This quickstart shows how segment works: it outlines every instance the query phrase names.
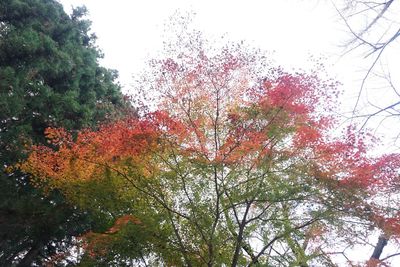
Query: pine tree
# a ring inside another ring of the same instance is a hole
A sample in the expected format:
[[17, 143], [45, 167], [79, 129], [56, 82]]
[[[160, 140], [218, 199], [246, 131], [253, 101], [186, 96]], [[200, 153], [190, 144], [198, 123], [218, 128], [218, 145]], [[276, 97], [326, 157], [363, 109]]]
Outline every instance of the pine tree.
[[50, 126], [64, 127], [70, 130], [75, 130], [95, 126], [99, 121], [103, 121], [126, 106], [118, 84], [116, 83], [117, 73], [100, 66], [98, 61], [102, 54], [95, 45], [95, 36], [90, 33], [90, 22], [84, 18], [88, 11], [83, 7], [74, 9], [70, 16], [65, 13], [61, 4], [53, 0], [1, 0], [0, 5], [0, 162], [1, 166], [0, 183], [0, 266], [7, 266], [14, 264], [21, 266], [42, 265], [45, 258], [66, 249], [73, 238], [89, 229], [95, 220], [87, 213], [67, 204], [60, 193], [54, 192], [49, 195], [44, 195], [30, 184], [29, 177], [15, 171], [7, 171], [8, 167], [25, 158], [25, 147], [32, 143], [44, 143], [44, 130]]

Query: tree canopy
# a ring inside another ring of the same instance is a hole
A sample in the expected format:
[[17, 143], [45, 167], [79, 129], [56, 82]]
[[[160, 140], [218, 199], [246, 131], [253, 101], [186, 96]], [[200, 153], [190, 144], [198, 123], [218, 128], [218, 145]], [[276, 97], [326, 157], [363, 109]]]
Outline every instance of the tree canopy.
[[[334, 81], [318, 78], [318, 73], [291, 73], [270, 65], [262, 53], [242, 45], [229, 44], [219, 49], [208, 49], [206, 41], [198, 34], [180, 35], [178, 44], [170, 49], [176, 52], [166, 58], [150, 62], [152, 69], [140, 84], [138, 95], [148, 95], [154, 99], [151, 106], [139, 108], [141, 115], [104, 124], [97, 130], [82, 130], [74, 137], [68, 130], [61, 128], [48, 128], [45, 133], [52, 146], [34, 145], [28, 159], [18, 167], [35, 177], [35, 183], [46, 191], [60, 190], [68, 200], [83, 208], [115, 216], [114, 225], [106, 230], [87, 232], [76, 244], [84, 249], [82, 262], [121, 266], [131, 264], [181, 266], [335, 266], [335, 255], [342, 255], [345, 261], [347, 248], [363, 242], [362, 237], [367, 236], [373, 231], [381, 231], [389, 238], [398, 238], [400, 223], [397, 207], [399, 155], [393, 154], [374, 158], [367, 154], [375, 140], [370, 134], [357, 131], [351, 126], [339, 134], [332, 134], [337, 124], [333, 111], [336, 105], [337, 86]], [[369, 263], [377, 264], [376, 258]]]
[[90, 22], [84, 18], [87, 12], [85, 8], [76, 8], [70, 16], [65, 13], [61, 4], [53, 0], [5, 0], [0, 2], [0, 161], [1, 167], [0, 186], [2, 190], [0, 197], [0, 265], [9, 266], [14, 263], [20, 266], [43, 265], [45, 260], [60, 251], [64, 251], [73, 237], [92, 228], [93, 220], [88, 218], [88, 213], [78, 209], [73, 205], [67, 204], [61, 194], [55, 191], [43, 197], [41, 190], [32, 188], [28, 176], [17, 171], [7, 172], [7, 169], [26, 157], [26, 150], [32, 143], [45, 144], [44, 132], [47, 127], [62, 127], [72, 131], [88, 127], [94, 127], [101, 121], [108, 120], [126, 106], [116, 80], [117, 72], [99, 66], [98, 59], [102, 56], [100, 51], [95, 45], [95, 36], [90, 33]]

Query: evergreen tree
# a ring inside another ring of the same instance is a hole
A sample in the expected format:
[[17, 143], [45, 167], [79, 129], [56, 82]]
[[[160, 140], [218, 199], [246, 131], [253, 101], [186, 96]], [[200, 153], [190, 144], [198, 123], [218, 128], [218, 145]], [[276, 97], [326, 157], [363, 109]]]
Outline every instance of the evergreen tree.
[[95, 36], [90, 34], [90, 21], [83, 19], [88, 11], [83, 7], [74, 9], [70, 16], [65, 13], [61, 4], [53, 0], [1, 0], [0, 5], [0, 162], [1, 166], [0, 181], [0, 266], [9, 266], [13, 264], [20, 266], [43, 265], [45, 260], [56, 253], [67, 250], [71, 240], [91, 228], [95, 220], [93, 216], [67, 204], [60, 193], [54, 192], [49, 195], [45, 195], [30, 184], [29, 177], [15, 171], [6, 170], [25, 157], [25, 147], [33, 143], [44, 143], [44, 130], [48, 127], [63, 127], [74, 130], [95, 126], [99, 121], [103, 121], [116, 112], [127, 106], [123, 99], [119, 86], [115, 81], [117, 73], [99, 66], [98, 59], [102, 56], [95, 44]]

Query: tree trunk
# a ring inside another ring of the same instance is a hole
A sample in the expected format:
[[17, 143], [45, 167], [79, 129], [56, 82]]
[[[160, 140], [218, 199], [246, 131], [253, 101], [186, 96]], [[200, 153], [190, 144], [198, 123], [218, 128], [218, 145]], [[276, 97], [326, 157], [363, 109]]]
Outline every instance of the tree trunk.
[[383, 235], [382, 234], [379, 238], [372, 255], [371, 254], [371, 259], [374, 259], [379, 260], [380, 257], [382, 253], [383, 249], [387, 244], [388, 243], [388, 239]]

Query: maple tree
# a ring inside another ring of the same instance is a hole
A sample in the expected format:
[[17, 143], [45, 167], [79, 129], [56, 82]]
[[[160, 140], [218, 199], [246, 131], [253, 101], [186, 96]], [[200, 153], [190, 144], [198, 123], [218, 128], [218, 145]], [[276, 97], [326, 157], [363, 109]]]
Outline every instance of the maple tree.
[[228, 45], [219, 50], [209, 50], [198, 33], [188, 37], [176, 54], [166, 59], [152, 61], [152, 73], [146, 73], [146, 82], [142, 82], [140, 95], [147, 94], [155, 99], [151, 106], [141, 109], [141, 116], [103, 125], [97, 131], [83, 130], [75, 138], [62, 128], [48, 128], [46, 133], [52, 148], [40, 145], [34, 146], [29, 158], [18, 167], [36, 177], [36, 184], [48, 191], [54, 189], [61, 190], [69, 201], [85, 208], [113, 214], [116, 224], [102, 233], [89, 233], [81, 237], [87, 252], [86, 260], [96, 259], [103, 262], [123, 264], [133, 259], [144, 264], [164, 264], [168, 266], [299, 266], [334, 265], [335, 255], [346, 254], [342, 249], [360, 243], [360, 237], [377, 229], [395, 239], [399, 236], [400, 218], [395, 206], [399, 183], [399, 155], [393, 154], [375, 158], [368, 156], [367, 152], [374, 142], [374, 138], [351, 127], [336, 135], [331, 134], [336, 124], [333, 110], [336, 105], [337, 87], [334, 81], [318, 79], [316, 74], [290, 73], [268, 65], [263, 55], [242, 45]]

